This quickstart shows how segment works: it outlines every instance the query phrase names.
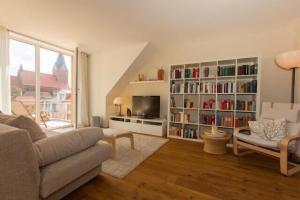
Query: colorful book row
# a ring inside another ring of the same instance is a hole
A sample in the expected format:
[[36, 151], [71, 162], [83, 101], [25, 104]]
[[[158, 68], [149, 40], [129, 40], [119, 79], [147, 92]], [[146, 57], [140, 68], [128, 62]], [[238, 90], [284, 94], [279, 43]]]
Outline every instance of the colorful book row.
[[221, 99], [219, 102], [219, 109], [224, 110], [234, 110], [234, 100], [230, 99]]
[[186, 68], [185, 71], [185, 78], [199, 78], [199, 68], [198, 67], [196, 68]]
[[201, 83], [200, 84], [200, 92], [203, 93], [216, 93], [217, 89], [216, 91], [216, 83], [214, 82], [203, 82]]
[[174, 79], [182, 79], [183, 78], [184, 70], [183, 68], [176, 68], [172, 70], [171, 73], [171, 78]]
[[184, 108], [194, 108], [195, 104], [194, 106], [194, 102], [189, 99], [184, 99]]
[[251, 111], [255, 111], [256, 109], [256, 102], [253, 100], [249, 101], [243, 100], [237, 100], [236, 105], [236, 110]]
[[215, 123], [215, 115], [213, 114], [204, 114], [204, 113], [200, 115], [200, 122], [201, 124], [210, 125], [214, 125]]
[[234, 117], [232, 116], [222, 116], [218, 115], [216, 119], [217, 123], [215, 123], [219, 126], [230, 127], [234, 127]]
[[182, 137], [184, 138], [188, 138], [197, 139], [198, 137], [198, 130], [196, 129], [190, 128], [186, 128], [183, 130], [183, 134]]
[[240, 93], [256, 93], [257, 91], [257, 80], [251, 80], [253, 81], [243, 82], [238, 82], [237, 85], [237, 92]]
[[217, 92], [220, 93], [235, 93], [235, 89], [236, 83], [234, 82], [225, 82], [223, 83], [218, 83], [217, 88]]
[[171, 113], [170, 118], [171, 122], [175, 122], [182, 123], [184, 119], [184, 117], [183, 112], [179, 112], [177, 113]]
[[231, 65], [229, 66], [218, 66], [218, 76], [235, 76], [235, 67], [236, 69], [235, 65]]
[[238, 75], [256, 75], [258, 71], [258, 65], [256, 64], [251, 64], [253, 65], [247, 64], [245, 65], [238, 66]]
[[200, 91], [200, 87], [198, 82], [188, 82], [184, 84], [184, 92], [187, 93], [199, 93]]
[[185, 85], [182, 83], [173, 83], [171, 86], [171, 91], [169, 92], [174, 93], [183, 93], [184, 91]]

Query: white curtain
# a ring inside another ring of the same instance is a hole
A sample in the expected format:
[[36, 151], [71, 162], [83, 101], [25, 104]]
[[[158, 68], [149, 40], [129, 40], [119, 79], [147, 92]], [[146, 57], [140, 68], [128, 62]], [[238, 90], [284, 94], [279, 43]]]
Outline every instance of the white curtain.
[[10, 84], [9, 65], [9, 43], [8, 30], [0, 25], [0, 110], [5, 113], [10, 113]]
[[89, 97], [88, 78], [88, 56], [87, 54], [83, 52], [79, 52], [78, 57], [78, 84], [78, 97], [77, 101], [78, 109], [78, 125], [81, 126], [88, 126], [90, 125], [89, 114]]

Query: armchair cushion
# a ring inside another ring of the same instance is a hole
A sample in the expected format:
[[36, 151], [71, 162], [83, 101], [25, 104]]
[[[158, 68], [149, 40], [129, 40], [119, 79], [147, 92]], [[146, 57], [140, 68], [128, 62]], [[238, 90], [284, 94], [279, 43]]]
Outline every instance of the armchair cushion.
[[82, 151], [90, 147], [95, 145], [103, 136], [102, 129], [98, 128], [91, 127], [89, 128], [84, 128], [75, 130], [65, 133], [40, 140], [34, 143], [34, 147], [38, 160], [39, 166], [42, 167], [60, 160]]
[[[281, 141], [283, 140], [277, 141], [271, 141], [265, 140], [261, 138], [254, 134], [248, 135], [247, 135], [240, 133], [234, 133], [234, 136], [240, 140], [245, 142], [248, 143], [253, 144], [257, 146], [273, 149], [280, 150]], [[291, 152], [295, 152], [297, 148], [297, 147], [294, 142], [292, 142], [288, 144], [288, 150]]]
[[279, 149], [280, 147], [280, 141], [269, 141], [265, 140], [254, 134], [248, 135], [243, 134], [239, 133], [235, 133], [235, 135], [234, 136], [238, 138], [238, 139], [248, 143], [263, 147], [275, 149]]

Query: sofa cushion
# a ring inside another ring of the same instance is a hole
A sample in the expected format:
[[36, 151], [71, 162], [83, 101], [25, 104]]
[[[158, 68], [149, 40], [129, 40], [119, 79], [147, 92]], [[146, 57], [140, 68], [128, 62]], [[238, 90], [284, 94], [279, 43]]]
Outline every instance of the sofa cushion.
[[0, 123], [8, 125], [9, 122], [16, 118], [16, 116], [12, 115], [7, 115], [3, 113], [0, 113]]
[[40, 166], [44, 166], [65, 158], [84, 150], [90, 147], [95, 145], [103, 136], [102, 129], [93, 127], [85, 128], [75, 130], [57, 135], [51, 137], [45, 138], [34, 143], [34, 147], [38, 160]]
[[88, 149], [79, 153], [62, 160], [54, 163], [42, 168], [41, 172], [40, 195], [44, 198], [48, 197], [48, 196], [62, 188], [68, 184], [82, 176], [91, 170], [98, 166], [103, 162], [111, 157], [111, 145], [103, 143], [99, 143]]
[[7, 125], [15, 127], [20, 129], [24, 129], [28, 131], [31, 137], [32, 141], [33, 142], [34, 142], [47, 137], [46, 135], [38, 124], [32, 119], [23, 115], [18, 115], [20, 116], [16, 116], [15, 118], [10, 120], [7, 124]]

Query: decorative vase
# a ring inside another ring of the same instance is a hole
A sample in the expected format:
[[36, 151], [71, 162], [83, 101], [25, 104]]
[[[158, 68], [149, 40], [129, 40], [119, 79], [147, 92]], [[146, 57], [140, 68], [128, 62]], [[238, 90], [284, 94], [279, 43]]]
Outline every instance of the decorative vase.
[[160, 80], [164, 80], [164, 70], [162, 68], [158, 70], [157, 77], [158, 75], [157, 79]]
[[131, 117], [131, 111], [128, 107], [127, 109], [127, 116], [130, 117]]

